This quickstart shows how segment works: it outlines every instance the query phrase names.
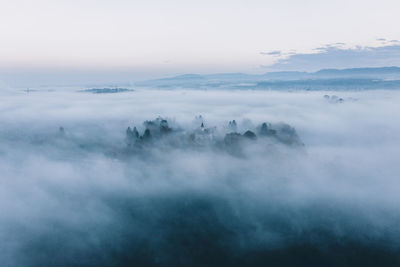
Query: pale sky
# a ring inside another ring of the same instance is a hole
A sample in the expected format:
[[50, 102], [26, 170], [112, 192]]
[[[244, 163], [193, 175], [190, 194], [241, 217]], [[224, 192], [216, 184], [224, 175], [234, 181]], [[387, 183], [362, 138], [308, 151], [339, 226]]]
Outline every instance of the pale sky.
[[0, 66], [1, 70], [21, 69], [30, 70], [34, 69], [104, 71], [111, 70], [164, 75], [180, 73], [243, 72], [264, 72], [263, 67], [272, 65], [277, 60], [276, 56], [264, 54], [270, 51], [280, 51], [296, 53], [314, 53], [316, 48], [334, 43], [345, 43], [345, 47], [381, 45], [376, 39], [400, 40], [400, 0], [394, 0], [307, 0], [297, 1], [293, 0], [259, 1], [255, 0], [211, 1], [148, 0], [144, 1], [110, 0], [0, 0]]

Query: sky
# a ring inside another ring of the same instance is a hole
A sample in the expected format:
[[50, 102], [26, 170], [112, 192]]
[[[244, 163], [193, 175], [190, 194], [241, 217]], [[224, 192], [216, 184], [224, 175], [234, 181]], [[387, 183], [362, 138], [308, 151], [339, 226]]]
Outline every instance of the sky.
[[[399, 1], [393, 0], [370, 1], [372, 0], [334, 1], [309, 0], [301, 1], [289, 0], [273, 1], [243, 0], [199, 1], [159, 0], [139, 1], [117, 0], [57, 0], [16, 0], [12, 1], [0, 0], [0, 74], [6, 75], [10, 73], [115, 73], [115, 79], [119, 79], [117, 73], [128, 73], [134, 77], [161, 76], [186, 73], [242, 72], [253, 73], [262, 73], [267, 69], [282, 70], [282, 61], [299, 54], [313, 54], [322, 52], [319, 48], [332, 44], [343, 44], [341, 49], [360, 49], [356, 47], [397, 46], [396, 40], [400, 39], [398, 11], [400, 7]], [[375, 65], [388, 65], [384, 58], [379, 61], [351, 63], [356, 66]], [[303, 64], [292, 68], [302, 70], [313, 70], [321, 66]], [[400, 64], [399, 60], [387, 62], [393, 65]], [[325, 65], [330, 68], [330, 61], [325, 59]], [[335, 64], [345, 68], [348, 64]]]

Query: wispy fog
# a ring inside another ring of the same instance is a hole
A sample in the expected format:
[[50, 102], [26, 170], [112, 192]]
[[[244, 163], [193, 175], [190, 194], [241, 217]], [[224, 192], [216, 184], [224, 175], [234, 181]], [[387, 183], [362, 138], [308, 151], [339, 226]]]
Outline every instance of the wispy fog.
[[[394, 266], [399, 263], [400, 239], [400, 91], [337, 92], [339, 101], [330, 101], [332, 93], [318, 92], [147, 90], [130, 91], [112, 94], [93, 94], [77, 90], [34, 91], [30, 92], [6, 90], [0, 91], [0, 259], [3, 266], [138, 265], [186, 266], [191, 265], [259, 265], [268, 262], [289, 266], [295, 262], [308, 266], [340, 266], [353, 263], [371, 266], [378, 262]], [[143, 121], [162, 117], [167, 119], [171, 127], [188, 131], [199, 127], [199, 114], [207, 127], [214, 127], [221, 136], [226, 133], [229, 121], [235, 120], [240, 134], [265, 122], [276, 125], [287, 123], [295, 129], [304, 146], [295, 146], [257, 141], [248, 145], [240, 156], [210, 148], [161, 147], [153, 146], [150, 153], [144, 151], [126, 152], [126, 128], [136, 126], [141, 135], [145, 129]]]

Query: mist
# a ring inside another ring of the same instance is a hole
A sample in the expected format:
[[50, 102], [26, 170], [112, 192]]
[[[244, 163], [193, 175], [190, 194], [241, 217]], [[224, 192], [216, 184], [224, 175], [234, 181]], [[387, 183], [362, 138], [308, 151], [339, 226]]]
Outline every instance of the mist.
[[[0, 91], [0, 236], [0, 262], [6, 266], [119, 266], [123, 265], [152, 266], [237, 266], [260, 266], [269, 263], [273, 266], [342, 266], [356, 265], [369, 266], [397, 266], [400, 262], [400, 196], [399, 192], [400, 156], [400, 93], [394, 90], [365, 91], [315, 92], [192, 90], [140, 90], [111, 94], [93, 94], [73, 89], [41, 90], [28, 92], [8, 89]], [[144, 121], [159, 118], [167, 119], [170, 127], [189, 133], [196, 130], [202, 121], [206, 127], [215, 127], [217, 139], [230, 132], [227, 126], [231, 120], [237, 121], [237, 132], [254, 131], [264, 122], [274, 125], [287, 124], [294, 128], [303, 145], [290, 145], [275, 141], [259, 139], [243, 143], [241, 154], [231, 153], [208, 146], [201, 147], [169, 146], [158, 143], [144, 150], [127, 152], [126, 128], [136, 126], [141, 135], [145, 129]], [[325, 97], [336, 93], [337, 98]]]

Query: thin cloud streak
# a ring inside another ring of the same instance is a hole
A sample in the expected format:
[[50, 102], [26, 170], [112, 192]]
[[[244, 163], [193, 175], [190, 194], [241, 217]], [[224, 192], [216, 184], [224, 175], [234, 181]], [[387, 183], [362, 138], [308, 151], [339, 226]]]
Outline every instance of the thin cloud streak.
[[317, 71], [321, 69], [325, 69], [334, 68], [339, 69], [350, 68], [375, 67], [400, 66], [400, 46], [395, 40], [386, 42], [385, 38], [385, 44], [390, 43], [392, 44], [375, 47], [369, 46], [357, 46], [353, 48], [345, 48], [343, 43], [337, 43], [315, 48], [313, 53], [296, 53], [289, 55], [283, 56], [275, 63], [271, 65], [263, 65], [263, 67], [272, 71], [288, 70], [293, 71]]

